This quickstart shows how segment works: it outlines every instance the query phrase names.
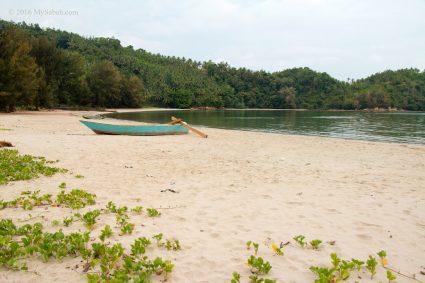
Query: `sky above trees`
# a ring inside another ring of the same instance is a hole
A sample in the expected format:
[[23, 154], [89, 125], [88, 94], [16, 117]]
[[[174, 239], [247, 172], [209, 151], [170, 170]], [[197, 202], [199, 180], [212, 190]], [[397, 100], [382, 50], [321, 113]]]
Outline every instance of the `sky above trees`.
[[332, 0], [245, 0], [211, 0], [199, 1], [195, 0], [101, 1], [76, 0], [72, 1], [54, 1], [50, 0], [24, 1], [2, 0], [0, 12], [0, 18], [17, 22], [37, 23], [42, 27], [58, 28], [88, 36], [114, 37], [120, 39], [122, 44], [144, 49], [151, 52], [200, 60], [224, 61], [235, 67], [245, 67], [255, 70], [277, 71], [293, 67], [307, 66], [318, 71], [327, 72], [338, 79], [359, 78], [387, 69], [396, 69], [410, 67], [425, 69], [425, 0], [346, 0], [342, 1]]

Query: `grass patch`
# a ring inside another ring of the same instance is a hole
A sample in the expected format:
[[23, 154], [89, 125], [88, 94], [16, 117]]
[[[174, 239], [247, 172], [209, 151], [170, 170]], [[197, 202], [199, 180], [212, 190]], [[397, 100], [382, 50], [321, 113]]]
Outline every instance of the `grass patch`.
[[24, 180], [28, 180], [39, 177], [41, 175], [47, 176], [51, 176], [57, 173], [63, 173], [68, 170], [49, 166], [46, 164], [51, 164], [57, 161], [49, 161], [42, 157], [37, 157], [29, 155], [20, 155], [17, 150], [12, 150], [4, 149], [0, 151], [0, 185], [6, 184], [12, 181]]
[[0, 128], [0, 131], [12, 131], [12, 129], [8, 128]]

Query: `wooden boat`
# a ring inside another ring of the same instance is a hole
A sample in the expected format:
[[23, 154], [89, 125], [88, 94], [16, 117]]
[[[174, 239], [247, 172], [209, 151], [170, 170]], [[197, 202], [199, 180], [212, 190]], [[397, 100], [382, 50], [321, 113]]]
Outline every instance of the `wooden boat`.
[[90, 121], [80, 120], [80, 122], [92, 130], [97, 134], [118, 135], [124, 135], [147, 136], [168, 135], [172, 135], [187, 134], [189, 129], [181, 125], [116, 125], [112, 124], [100, 123]]

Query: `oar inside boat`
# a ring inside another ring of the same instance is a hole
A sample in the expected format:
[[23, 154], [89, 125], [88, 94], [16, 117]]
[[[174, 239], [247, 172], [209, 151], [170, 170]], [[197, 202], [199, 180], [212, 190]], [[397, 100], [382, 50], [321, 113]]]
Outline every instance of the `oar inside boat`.
[[171, 118], [171, 122], [167, 123], [172, 125], [179, 124], [193, 132], [204, 138], [207, 138], [208, 136], [208, 135], [195, 128], [191, 126], [187, 123], [182, 120], [181, 118], [177, 118], [173, 116]]

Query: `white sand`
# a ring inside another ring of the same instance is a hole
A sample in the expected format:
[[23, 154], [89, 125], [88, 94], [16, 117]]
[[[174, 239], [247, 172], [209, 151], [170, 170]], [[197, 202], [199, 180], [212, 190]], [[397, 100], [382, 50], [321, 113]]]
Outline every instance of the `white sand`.
[[[0, 199], [8, 200], [17, 196], [21, 191], [40, 189], [42, 193], [57, 193], [60, 182], [66, 182], [69, 188], [83, 188], [98, 195], [96, 207], [103, 207], [109, 199], [120, 205], [154, 207], [174, 207], [162, 210], [161, 218], [151, 219], [145, 216], [133, 217], [136, 228], [133, 235], [112, 237], [128, 246], [135, 237], [148, 236], [161, 232], [168, 238], [178, 238], [184, 250], [177, 252], [161, 252], [163, 257], [172, 259], [176, 265], [169, 282], [230, 282], [232, 271], [240, 272], [245, 283], [250, 272], [245, 263], [252, 251], [245, 250], [245, 242], [251, 240], [260, 243], [259, 255], [269, 261], [273, 267], [268, 277], [283, 282], [313, 282], [314, 274], [308, 270], [311, 265], [330, 265], [329, 253], [336, 252], [342, 257], [364, 259], [382, 249], [387, 250], [389, 265], [407, 274], [416, 274], [417, 279], [425, 281], [425, 276], [418, 273], [425, 268], [425, 147], [417, 145], [392, 144], [324, 138], [209, 129], [202, 129], [209, 134], [209, 139], [202, 139], [194, 135], [153, 137], [107, 136], [96, 135], [78, 121], [83, 112], [56, 111], [52, 112], [0, 114], [0, 128], [11, 128], [13, 131], [0, 131], [0, 139], [12, 142], [20, 152], [61, 161], [56, 165], [86, 177], [80, 180], [68, 173], [26, 181], [15, 182], [0, 187]], [[30, 272], [15, 272], [0, 268], [0, 282], [86, 282], [78, 259], [67, 259], [62, 262], [51, 260], [46, 264], [34, 259], [29, 262]], [[59, 229], [50, 225], [51, 221], [69, 215], [72, 211], [62, 208], [25, 210], [19, 209], [7, 209], [0, 211], [2, 218], [10, 217], [21, 221], [30, 213], [34, 216], [45, 215], [46, 221], [39, 217], [28, 222], [42, 221], [48, 230]], [[325, 243], [319, 251], [299, 248], [291, 238], [301, 233], [309, 240], [317, 238], [325, 242], [336, 241], [335, 246]], [[273, 256], [270, 244], [290, 241], [292, 243], [284, 248], [285, 257]], [[387, 282], [384, 269], [379, 266], [377, 278], [373, 281], [363, 272], [361, 282]], [[92, 235], [97, 235], [105, 223], [115, 223], [112, 217], [102, 217]], [[80, 223], [75, 223], [63, 231], [85, 230]], [[179, 193], [161, 192], [166, 189], [173, 189]], [[399, 277], [398, 282], [415, 282]], [[157, 249], [150, 249], [148, 254], [158, 253]], [[354, 283], [355, 275], [348, 281]]]

